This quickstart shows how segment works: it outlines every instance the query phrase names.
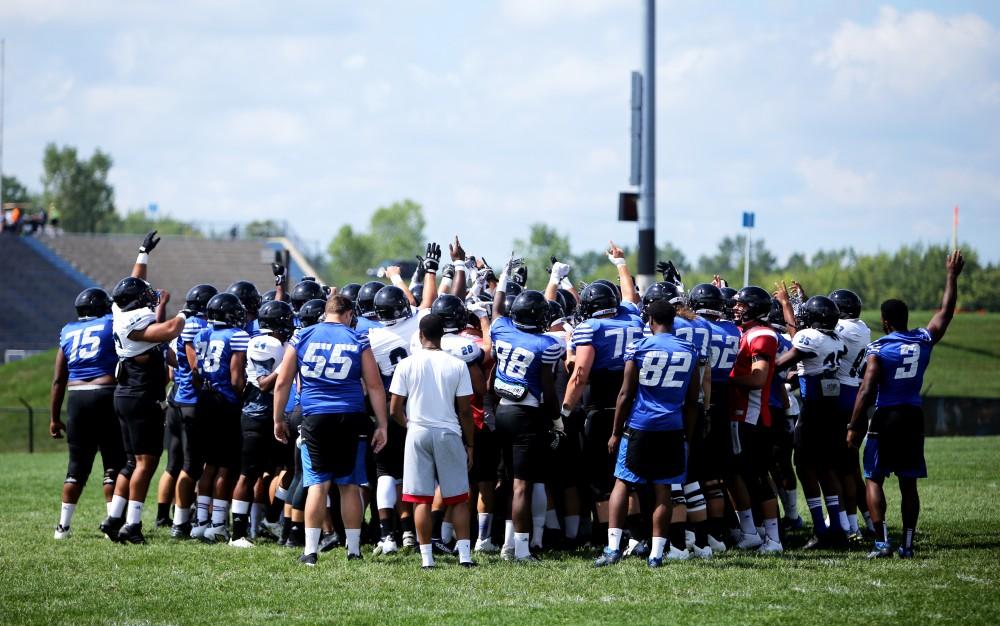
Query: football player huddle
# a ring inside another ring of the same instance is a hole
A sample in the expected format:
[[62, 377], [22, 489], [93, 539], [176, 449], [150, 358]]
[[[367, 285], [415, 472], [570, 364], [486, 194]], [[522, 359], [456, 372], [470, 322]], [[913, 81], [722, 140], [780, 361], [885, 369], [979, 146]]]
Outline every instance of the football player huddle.
[[[69, 459], [55, 539], [69, 538], [76, 505], [100, 450], [107, 512], [99, 530], [114, 542], [145, 544], [141, 513], [164, 451], [167, 459], [157, 487], [156, 523], [173, 538], [249, 549], [262, 540], [301, 550], [300, 562], [315, 566], [321, 554], [343, 545], [348, 560], [362, 560], [362, 544], [378, 559], [405, 552], [419, 553], [423, 569], [436, 567], [435, 556], [447, 555], [466, 568], [476, 566], [473, 554], [498, 553], [503, 560], [531, 564], [546, 550], [597, 549], [597, 568], [637, 556], [654, 569], [671, 560], [707, 559], [731, 549], [781, 554], [789, 534], [812, 531], [803, 548], [849, 549], [873, 539], [871, 558], [912, 557], [919, 510], [917, 479], [926, 476], [919, 389], [934, 345], [944, 336], [955, 309], [962, 253], [949, 255], [942, 307], [925, 328], [910, 329], [906, 303], [890, 299], [881, 304], [882, 337], [872, 342], [858, 295], [846, 289], [807, 298], [802, 285], [731, 289], [721, 277], [686, 290], [672, 262], [658, 264], [663, 280], [639, 292], [621, 249], [612, 243], [606, 254], [617, 276], [575, 286], [570, 265], [553, 257], [545, 291], [529, 290], [527, 265], [513, 254], [498, 269], [465, 252], [457, 236], [446, 248], [428, 242], [408, 283], [397, 266], [382, 268], [387, 280], [329, 288], [309, 276], [288, 289], [285, 267], [274, 263], [275, 288], [263, 294], [246, 280], [228, 286], [194, 285], [176, 318], [164, 314], [171, 296], [145, 281], [150, 255], [160, 242], [154, 231], [144, 238], [131, 273], [111, 290], [87, 289], [76, 298], [77, 319], [62, 328], [52, 390], [50, 435], [68, 439]], [[898, 551], [890, 544], [883, 482], [892, 473], [899, 479], [903, 534]], [[799, 485], [810, 515], [807, 523], [798, 512]]]

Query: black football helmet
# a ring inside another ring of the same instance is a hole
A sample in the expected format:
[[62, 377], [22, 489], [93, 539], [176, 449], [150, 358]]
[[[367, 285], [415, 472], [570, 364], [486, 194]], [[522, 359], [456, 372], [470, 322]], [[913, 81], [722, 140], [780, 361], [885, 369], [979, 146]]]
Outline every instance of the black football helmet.
[[227, 288], [227, 292], [237, 296], [244, 308], [247, 315], [256, 315], [261, 303], [261, 297], [257, 289], [254, 284], [248, 281], [236, 281]]
[[377, 281], [370, 281], [361, 286], [356, 297], [356, 307], [360, 316], [373, 320], [376, 319], [374, 304], [374, 300], [377, 293], [386, 285], [381, 282]]
[[620, 302], [609, 281], [595, 281], [586, 287], [581, 294], [581, 300], [577, 309], [578, 316], [585, 320], [595, 316], [611, 313], [616, 313]]
[[782, 306], [780, 302], [776, 298], [772, 298], [771, 303], [771, 308], [767, 319], [767, 323], [776, 330], [784, 331], [786, 328], [786, 323]]
[[620, 286], [613, 282], [609, 280], [605, 279], [598, 279], [591, 284], [602, 284], [606, 285], [611, 288], [616, 297], [617, 301], [616, 306], [621, 304], [621, 300], [622, 298]]
[[720, 290], [723, 300], [723, 316], [729, 320], [733, 320], [733, 305], [735, 301], [735, 296], [739, 293], [735, 289], [728, 287], [722, 287]]
[[547, 327], [551, 327], [555, 323], [562, 320], [566, 317], [565, 311], [560, 303], [556, 300], [547, 300], [548, 312]]
[[[277, 300], [277, 290], [269, 290], [261, 295], [261, 304]], [[289, 302], [289, 297], [286, 291], [282, 296], [281, 301], [287, 303]]]
[[358, 283], [349, 283], [340, 288], [338, 293], [348, 298], [353, 302], [357, 303], [358, 295], [362, 286]]
[[740, 289], [733, 297], [733, 304], [740, 303], [746, 305], [746, 310], [738, 321], [743, 322], [754, 320], [767, 323], [765, 322], [770, 314], [772, 297], [767, 291], [760, 287], [756, 286], [750, 286]]
[[208, 284], [201, 284], [193, 286], [187, 293], [185, 300], [185, 308], [195, 314], [204, 314], [208, 301], [219, 292], [216, 287]]
[[314, 299], [325, 299], [326, 297], [322, 285], [314, 280], [303, 280], [296, 284], [291, 291], [290, 299], [293, 310], [297, 311], [305, 302]]
[[671, 304], [676, 304], [683, 301], [682, 293], [675, 284], [664, 281], [652, 284], [643, 295], [641, 302], [641, 317], [644, 322], [648, 322], [648, 308], [653, 302], [660, 301], [665, 301]]
[[395, 286], [390, 285], [384, 287], [375, 295], [374, 302], [374, 308], [378, 320], [384, 323], [390, 323], [411, 317], [413, 313], [410, 303], [402, 289]]
[[574, 314], [577, 306], [577, 302], [576, 298], [571, 291], [560, 287], [557, 291], [557, 300], [564, 310], [564, 316], [568, 317], [572, 317]]
[[440, 316], [444, 322], [444, 329], [445, 333], [453, 333], [465, 328], [468, 317], [468, 312], [463, 301], [458, 297], [451, 294], [441, 294], [434, 302], [431, 308], [431, 312]]
[[549, 308], [544, 296], [541, 292], [532, 290], [525, 290], [516, 297], [511, 305], [508, 315], [516, 328], [529, 333], [541, 333], [548, 329]]
[[411, 290], [411, 294], [414, 298], [418, 305], [422, 302], [422, 298], [424, 286], [422, 282], [413, 286]]
[[840, 311], [832, 299], [825, 296], [813, 296], [800, 306], [796, 316], [796, 320], [799, 328], [811, 328], [826, 331], [834, 331], [841, 315]]
[[246, 310], [238, 296], [228, 291], [224, 293], [218, 293], [209, 300], [206, 306], [205, 316], [209, 322], [234, 328], [242, 328], [246, 322]]
[[853, 291], [846, 289], [839, 289], [830, 293], [828, 297], [839, 309], [841, 319], [856, 319], [860, 318], [862, 306], [862, 302], [859, 296]]
[[98, 288], [89, 288], [82, 291], [76, 298], [74, 304], [79, 320], [91, 319], [105, 316], [111, 312], [112, 300], [108, 293], [102, 289]]
[[511, 295], [515, 296], [520, 295], [524, 290], [522, 286], [514, 282], [508, 282], [506, 286], [505, 295], [509, 296]]
[[267, 330], [282, 342], [289, 341], [295, 329], [294, 320], [294, 313], [289, 304], [281, 301], [273, 300], [262, 304], [259, 310], [258, 317], [259, 326], [263, 330]]
[[120, 280], [111, 293], [112, 301], [124, 312], [146, 307], [155, 308], [159, 302], [159, 296], [147, 281], [130, 276]]
[[723, 295], [719, 288], [712, 284], [708, 283], [703, 283], [695, 286], [690, 292], [688, 296], [688, 305], [697, 315], [710, 315], [718, 317], [723, 317], [725, 306]]
[[321, 299], [314, 299], [306, 302], [299, 310], [297, 315], [302, 327], [308, 327], [319, 323], [325, 312], [326, 302]]

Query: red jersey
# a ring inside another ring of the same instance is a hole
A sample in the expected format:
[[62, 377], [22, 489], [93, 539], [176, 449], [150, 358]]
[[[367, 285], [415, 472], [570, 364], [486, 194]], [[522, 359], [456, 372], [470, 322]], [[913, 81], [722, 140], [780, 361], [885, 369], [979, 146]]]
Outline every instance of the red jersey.
[[730, 378], [751, 375], [754, 360], [766, 360], [769, 364], [767, 379], [761, 389], [751, 389], [733, 384], [728, 385], [729, 391], [729, 404], [732, 421], [742, 421], [749, 424], [771, 427], [771, 421], [768, 399], [773, 377], [778, 345], [776, 332], [767, 326], [757, 325], [743, 331], [740, 339], [738, 352], [734, 366], [730, 374]]

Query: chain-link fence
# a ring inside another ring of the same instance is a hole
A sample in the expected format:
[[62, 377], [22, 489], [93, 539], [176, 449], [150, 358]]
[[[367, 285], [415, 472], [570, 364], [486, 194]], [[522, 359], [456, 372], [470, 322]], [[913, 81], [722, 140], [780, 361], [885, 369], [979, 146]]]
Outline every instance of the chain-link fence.
[[59, 439], [52, 439], [49, 435], [49, 412], [48, 408], [31, 407], [26, 404], [19, 407], [0, 407], [0, 452], [45, 452], [65, 450], [66, 444], [65, 438]]

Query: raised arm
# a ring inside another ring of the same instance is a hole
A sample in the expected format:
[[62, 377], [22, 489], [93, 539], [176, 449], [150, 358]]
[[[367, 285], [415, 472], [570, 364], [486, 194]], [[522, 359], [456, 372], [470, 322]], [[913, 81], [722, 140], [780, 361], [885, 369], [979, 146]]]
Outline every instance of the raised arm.
[[149, 254], [156, 246], [161, 239], [156, 236], [158, 231], [154, 230], [146, 235], [139, 249], [139, 254], [133, 267], [131, 275], [132, 277], [146, 280]]
[[928, 324], [927, 329], [934, 343], [941, 341], [954, 315], [957, 298], [957, 279], [964, 267], [964, 258], [960, 250], [954, 250], [948, 257], [946, 262], [947, 274], [941, 309], [934, 316]]
[[466, 265], [467, 256], [466, 252], [460, 243], [457, 234], [453, 244], [449, 242], [449, 251], [454, 265], [455, 273], [451, 293], [456, 296], [464, 300], [467, 293], [467, 285], [466, 276], [468, 269]]
[[638, 304], [640, 300], [633, 278], [628, 268], [625, 256], [624, 251], [611, 241], [607, 254], [609, 259], [616, 267], [619, 277], [619, 283], [622, 293], [622, 300]]

